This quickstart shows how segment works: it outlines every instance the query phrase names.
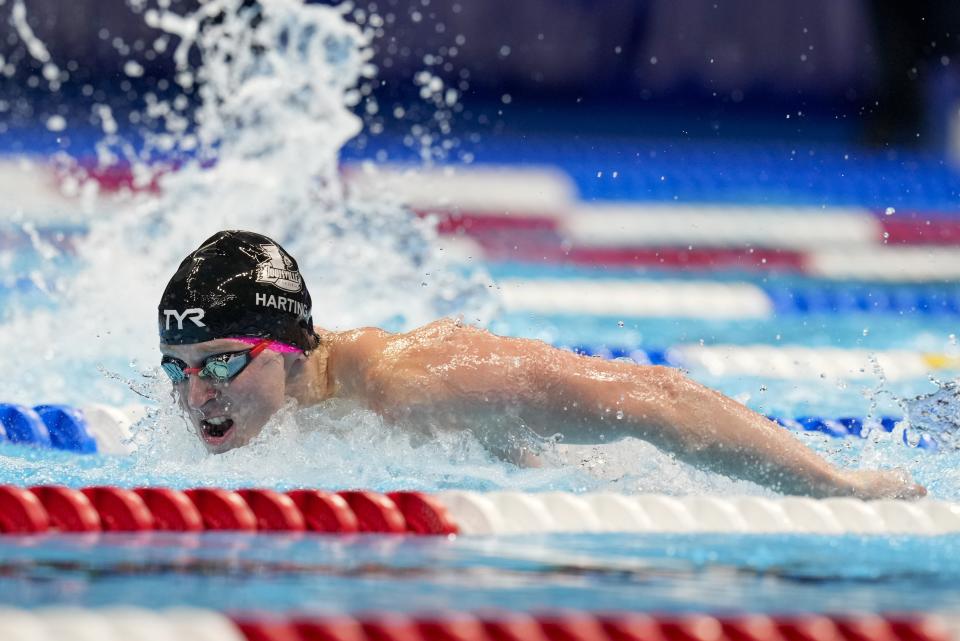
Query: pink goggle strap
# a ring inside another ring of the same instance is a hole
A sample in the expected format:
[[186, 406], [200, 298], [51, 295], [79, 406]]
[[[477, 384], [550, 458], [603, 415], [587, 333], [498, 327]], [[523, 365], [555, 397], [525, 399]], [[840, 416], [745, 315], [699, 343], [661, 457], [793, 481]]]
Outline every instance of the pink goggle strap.
[[[265, 348], [279, 353], [301, 353], [303, 350], [295, 346], [277, 341], [269, 341]], [[256, 345], [260, 343], [264, 340], [263, 338], [242, 336], [240, 337], [229, 337], [229, 339], [239, 341], [249, 345]]]

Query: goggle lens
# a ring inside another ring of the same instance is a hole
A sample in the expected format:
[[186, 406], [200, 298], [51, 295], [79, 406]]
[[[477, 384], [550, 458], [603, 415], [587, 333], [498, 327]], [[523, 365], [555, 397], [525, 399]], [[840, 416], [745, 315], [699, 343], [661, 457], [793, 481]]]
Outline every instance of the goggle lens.
[[174, 384], [180, 383], [186, 380], [186, 375], [183, 370], [183, 369], [179, 364], [172, 361], [164, 361], [160, 364], [163, 370]]
[[199, 377], [211, 379], [215, 382], [223, 384], [228, 382], [239, 374], [257, 353], [263, 350], [255, 348], [249, 350], [213, 355], [205, 359], [201, 368], [186, 368], [182, 361], [166, 356], [162, 359], [161, 366], [173, 384], [185, 383], [189, 374], [196, 373]]

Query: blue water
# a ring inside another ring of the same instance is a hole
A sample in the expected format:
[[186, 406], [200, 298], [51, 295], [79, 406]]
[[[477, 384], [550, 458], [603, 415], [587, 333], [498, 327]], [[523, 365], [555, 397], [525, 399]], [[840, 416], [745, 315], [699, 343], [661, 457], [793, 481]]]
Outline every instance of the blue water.
[[[150, 607], [190, 605], [237, 611], [256, 609], [313, 611], [579, 608], [675, 611], [749, 611], [949, 610], [959, 607], [960, 537], [894, 537], [583, 535], [434, 539], [219, 534], [16, 538], [0, 538], [0, 603], [19, 606], [135, 604]], [[274, 433], [272, 440], [215, 459], [202, 454], [173, 416], [141, 434], [142, 451], [129, 458], [86, 456], [0, 444], [0, 483], [42, 483], [194, 486], [198, 485], [438, 490], [447, 488], [692, 493], [764, 493], [757, 487], [689, 469], [635, 441], [614, 446], [628, 462], [626, 470], [604, 470], [601, 454], [592, 451], [541, 470], [522, 470], [495, 460], [470, 441], [414, 444], [367, 415], [346, 413], [342, 418], [308, 416], [293, 422], [322, 425], [317, 434]], [[726, 147], [604, 141], [573, 145], [527, 139], [521, 146], [492, 141], [476, 151], [478, 161], [552, 162], [568, 170], [584, 198], [640, 198], [657, 200], [953, 208], [960, 179], [938, 159], [911, 154], [843, 157], [849, 150], [828, 147], [797, 155], [789, 145]], [[542, 338], [556, 344], [664, 349], [682, 343], [794, 345], [942, 351], [956, 329], [957, 309], [909, 313], [900, 308], [860, 313], [841, 306], [801, 309], [784, 304], [770, 320], [719, 321], [555, 315], [501, 314], [490, 327], [501, 334]], [[837, 382], [768, 380], [697, 375], [699, 380], [768, 414], [825, 416], [901, 414], [903, 400], [938, 389], [931, 380]], [[905, 466], [939, 498], [960, 500], [960, 459], [956, 452], [930, 453], [907, 447], [894, 437], [839, 441], [816, 433], [797, 436], [838, 464], [853, 466]], [[149, 364], [98, 359], [59, 362], [53, 354], [31, 355], [35, 366], [14, 376], [43, 376], [46, 370], [67, 381], [56, 398], [0, 397], [10, 402], [142, 401], [120, 382], [106, 380], [103, 370], [150, 387]], [[8, 251], [5, 278], [0, 284], [0, 323], [13, 314], [56, 304], [38, 283], [52, 286], [75, 266], [69, 255], [50, 265], [28, 251]], [[710, 274], [713, 279], [747, 281], [770, 290], [820, 291], [828, 287], [850, 299], [867, 292], [957, 300], [956, 283], [897, 286], [732, 274]], [[494, 278], [637, 278], [635, 271], [513, 264], [490, 265]], [[697, 278], [703, 275], [646, 272], [642, 278]]]
[[949, 611], [960, 607], [960, 597], [953, 588], [960, 579], [960, 538], [673, 535], [564, 535], [485, 538], [433, 539], [374, 536], [343, 537], [215, 534], [201, 536], [154, 534], [0, 540], [0, 589], [5, 604], [27, 607], [57, 603], [90, 606], [126, 604], [154, 607], [188, 605], [233, 611], [266, 610], [328, 613], [385, 610], [404, 612], [488, 609], [526, 611], [562, 608], [687, 612], [752, 612]]

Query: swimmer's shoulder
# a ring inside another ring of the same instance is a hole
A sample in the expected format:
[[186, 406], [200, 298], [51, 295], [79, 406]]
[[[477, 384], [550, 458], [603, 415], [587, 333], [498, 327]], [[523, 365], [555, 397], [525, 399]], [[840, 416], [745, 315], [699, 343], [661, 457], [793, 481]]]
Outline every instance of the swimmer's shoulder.
[[418, 361], [430, 363], [457, 355], [471, 355], [496, 354], [504, 357], [523, 358], [551, 348], [540, 340], [500, 336], [480, 327], [468, 323], [459, 318], [442, 318], [404, 333], [392, 335], [387, 339], [388, 353], [415, 366]]
[[376, 327], [364, 327], [345, 331], [318, 331], [321, 337], [321, 345], [325, 346], [329, 360], [342, 361], [348, 360], [357, 363], [378, 357], [388, 344], [393, 334]]
[[316, 328], [321, 340], [321, 348], [324, 352], [326, 373], [339, 396], [356, 396], [362, 393], [370, 372], [380, 362], [393, 334], [377, 327], [365, 327], [344, 331], [328, 331]]

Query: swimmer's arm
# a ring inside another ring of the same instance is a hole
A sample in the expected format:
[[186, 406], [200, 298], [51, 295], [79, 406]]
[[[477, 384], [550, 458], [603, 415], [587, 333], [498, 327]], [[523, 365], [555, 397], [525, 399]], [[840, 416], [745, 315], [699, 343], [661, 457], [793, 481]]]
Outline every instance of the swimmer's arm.
[[853, 472], [836, 468], [790, 435], [786, 430], [734, 400], [691, 380], [673, 368], [641, 366], [562, 353], [545, 346], [529, 348], [531, 399], [540, 399], [535, 408], [530, 408], [570, 442], [599, 442], [629, 435], [641, 438], [693, 465], [767, 486], [784, 493], [814, 496], [857, 496], [865, 498], [922, 496], [926, 490], [892, 472]]

